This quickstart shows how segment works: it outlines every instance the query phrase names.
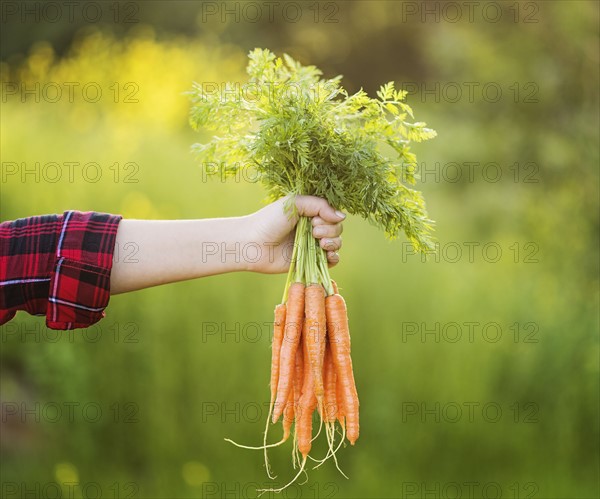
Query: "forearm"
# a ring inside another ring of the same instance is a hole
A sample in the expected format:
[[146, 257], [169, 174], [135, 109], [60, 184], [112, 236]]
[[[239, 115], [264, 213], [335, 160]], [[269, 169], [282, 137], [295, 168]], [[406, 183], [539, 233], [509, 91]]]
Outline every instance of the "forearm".
[[248, 224], [248, 217], [237, 217], [220, 219], [152, 221], [148, 220], [122, 220], [117, 233], [116, 246], [117, 253], [111, 273], [111, 294], [118, 294], [163, 284], [246, 269], [245, 263], [236, 250], [244, 242]]

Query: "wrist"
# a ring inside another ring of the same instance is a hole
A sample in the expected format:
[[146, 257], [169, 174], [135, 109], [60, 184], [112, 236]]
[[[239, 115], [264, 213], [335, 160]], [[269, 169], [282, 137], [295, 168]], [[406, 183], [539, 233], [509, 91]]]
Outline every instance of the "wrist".
[[276, 269], [281, 249], [281, 245], [276, 239], [269, 235], [269, 220], [265, 220], [263, 212], [259, 211], [244, 217], [240, 217], [239, 221], [241, 225], [239, 229], [240, 239], [240, 270], [258, 273], [269, 274], [282, 272]]

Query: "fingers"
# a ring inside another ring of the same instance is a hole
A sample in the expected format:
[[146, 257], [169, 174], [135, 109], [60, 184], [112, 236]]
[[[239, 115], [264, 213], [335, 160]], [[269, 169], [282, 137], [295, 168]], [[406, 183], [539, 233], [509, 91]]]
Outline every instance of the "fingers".
[[343, 227], [341, 223], [333, 224], [328, 224], [319, 217], [314, 217], [312, 222], [313, 228], [312, 233], [315, 238], [319, 238], [326, 237], [332, 238], [340, 236], [343, 231]]
[[333, 251], [328, 251], [327, 254], [327, 258], [329, 266], [330, 267], [332, 267], [339, 263], [339, 256], [337, 252]]
[[327, 251], [331, 251], [336, 252], [340, 249], [342, 245], [342, 240], [340, 236], [335, 238], [324, 238], [320, 239], [319, 244], [320, 242], [320, 247]]
[[296, 196], [295, 202], [299, 215], [309, 217], [320, 217], [324, 222], [331, 223], [338, 223], [345, 219], [346, 215], [330, 206], [325, 199], [313, 196], [300, 196]]
[[312, 233], [315, 238], [319, 240], [321, 248], [331, 252], [336, 252], [342, 247], [342, 240], [340, 236], [343, 231], [343, 225], [340, 223], [328, 223], [319, 216], [315, 216], [312, 220], [313, 229]]
[[339, 257], [338, 252], [342, 245], [341, 235], [343, 231], [342, 221], [346, 218], [346, 215], [330, 206], [325, 199], [313, 196], [296, 196], [295, 201], [299, 216], [312, 217], [312, 224], [313, 228], [312, 233], [315, 238], [319, 240], [320, 247], [326, 251], [327, 259], [330, 268], [339, 263]]

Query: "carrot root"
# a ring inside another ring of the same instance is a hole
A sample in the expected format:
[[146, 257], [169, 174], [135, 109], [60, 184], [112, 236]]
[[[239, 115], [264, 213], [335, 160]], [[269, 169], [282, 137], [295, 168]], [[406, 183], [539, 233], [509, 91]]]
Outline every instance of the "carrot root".
[[331, 444], [328, 451], [326, 455], [323, 459], [316, 459], [309, 456], [310, 459], [318, 464], [312, 468], [316, 469], [323, 465], [330, 457], [333, 457], [336, 467], [339, 472], [343, 476], [347, 479], [349, 478], [342, 470], [339, 465], [336, 454], [340, 450], [344, 443], [345, 435], [345, 428], [342, 428], [341, 439], [337, 446], [338, 447], [333, 448], [333, 444], [335, 444], [335, 434], [336, 432], [334, 424], [329, 424], [327, 431], [330, 432]]
[[294, 377], [296, 352], [299, 344], [301, 335], [303, 329], [305, 285], [299, 282], [296, 282], [290, 285], [289, 290], [283, 337], [279, 362], [279, 379], [277, 388], [275, 405], [272, 418], [273, 423], [276, 423], [279, 418], [282, 414], [288, 399]]
[[259, 493], [258, 497], [262, 496], [265, 492], [279, 493], [286, 489], [296, 482], [302, 473], [304, 472], [307, 459], [308, 458], [304, 457], [301, 464], [300, 468], [298, 472], [290, 482], [284, 486], [276, 489], [275, 488], [267, 489], [257, 489], [258, 494]]
[[327, 319], [327, 327], [330, 334], [330, 343], [339, 385], [347, 437], [353, 446], [359, 435], [359, 402], [354, 377], [350, 352], [351, 344], [346, 305], [342, 296], [337, 294], [328, 296], [325, 300]]
[[[326, 296], [325, 288], [319, 284], [305, 285], [298, 281], [289, 286], [286, 305], [277, 305], [275, 311], [275, 325], [272, 349], [271, 373], [269, 410], [263, 435], [263, 445], [251, 446], [240, 444], [228, 438], [224, 440], [240, 448], [264, 451], [265, 470], [270, 479], [276, 478], [272, 473], [267, 450], [282, 445], [292, 436], [292, 465], [297, 472], [288, 484], [278, 488], [257, 489], [260, 498], [265, 492], [280, 493], [298, 481], [301, 475], [306, 473], [306, 465], [308, 458], [317, 464], [312, 469], [318, 468], [332, 457], [339, 474], [349, 479], [340, 467], [337, 457], [338, 451], [344, 446], [347, 439], [353, 446], [359, 434], [359, 406], [350, 353], [350, 337], [347, 312], [344, 300], [338, 293], [337, 284], [332, 280], [333, 294]], [[324, 429], [328, 449], [322, 459], [316, 459], [309, 455], [314, 442]], [[283, 438], [276, 443], [267, 443], [270, 422], [275, 423], [282, 416]], [[313, 437], [313, 418], [316, 411], [319, 416], [319, 427]], [[342, 437], [337, 441], [338, 434]]]
[[259, 446], [249, 446], [237, 443], [231, 439], [227, 438], [224, 438], [224, 440], [232, 444], [237, 447], [252, 450], [262, 450], [266, 448], [273, 448], [281, 445], [286, 442], [287, 439], [283, 439], [278, 442], [272, 444], [268, 444]]
[[[267, 474], [270, 479], [274, 479], [277, 477], [274, 475], [272, 475], [269, 461], [268, 456], [267, 449], [270, 448], [267, 443], [267, 439], [269, 427], [269, 423], [270, 421], [273, 408], [273, 400], [269, 407], [269, 413], [266, 422], [264, 433], [263, 443], [264, 455], [264, 461]], [[234, 441], [228, 440], [235, 445], [237, 445]], [[282, 443], [286, 440], [283, 438]]]

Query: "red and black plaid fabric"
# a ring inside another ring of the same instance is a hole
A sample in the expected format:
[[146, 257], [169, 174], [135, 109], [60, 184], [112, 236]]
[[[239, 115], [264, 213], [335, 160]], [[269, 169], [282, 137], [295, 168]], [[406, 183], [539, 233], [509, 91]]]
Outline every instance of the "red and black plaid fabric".
[[104, 213], [68, 211], [61, 215], [38, 216], [0, 223], [0, 325], [12, 319], [19, 309], [34, 315], [45, 315], [47, 327], [54, 329], [71, 329], [88, 327], [102, 318], [110, 296], [110, 275], [117, 230], [121, 217]]

